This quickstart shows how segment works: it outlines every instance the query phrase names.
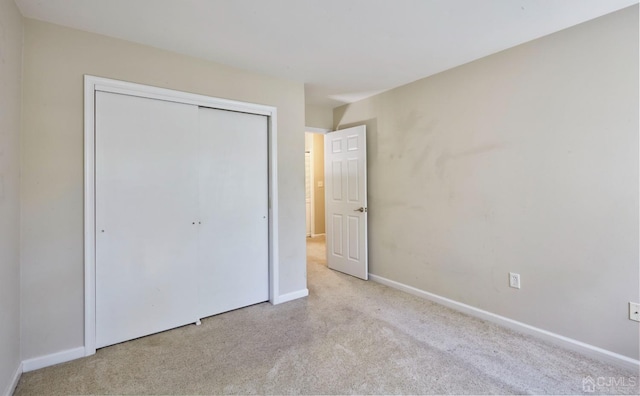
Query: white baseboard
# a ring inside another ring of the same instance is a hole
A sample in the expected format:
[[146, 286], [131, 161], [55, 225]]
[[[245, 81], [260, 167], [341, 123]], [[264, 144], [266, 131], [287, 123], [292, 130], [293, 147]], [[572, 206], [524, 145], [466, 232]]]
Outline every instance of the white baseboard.
[[79, 347], [43, 356], [38, 357], [25, 360], [22, 363], [23, 372], [27, 372], [69, 361], [77, 359], [85, 356], [85, 347]]
[[7, 386], [3, 395], [8, 396], [12, 396], [16, 388], [20, 378], [23, 371], [23, 367], [22, 363], [20, 363], [14, 374], [11, 379], [11, 380]]
[[274, 299], [273, 304], [275, 305], [283, 303], [300, 298], [306, 297], [309, 293], [308, 289], [305, 288], [305, 289], [294, 292], [293, 292], [278, 296]]
[[504, 327], [536, 337], [560, 346], [580, 353], [589, 357], [610, 363], [627, 369], [636, 370], [640, 369], [640, 361], [573, 339], [505, 317], [462, 303], [388, 279], [370, 273], [369, 278], [373, 281], [437, 303], [472, 316], [495, 323]]

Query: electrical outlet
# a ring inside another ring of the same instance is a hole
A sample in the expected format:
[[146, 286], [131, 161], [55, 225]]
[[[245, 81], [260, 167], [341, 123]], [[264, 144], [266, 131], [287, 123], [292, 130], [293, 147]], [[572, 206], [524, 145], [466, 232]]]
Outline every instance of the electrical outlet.
[[510, 272], [509, 275], [509, 285], [510, 287], [520, 289], [520, 274]]
[[635, 303], [629, 302], [629, 319], [632, 320], [640, 322], [640, 305], [639, 303]]

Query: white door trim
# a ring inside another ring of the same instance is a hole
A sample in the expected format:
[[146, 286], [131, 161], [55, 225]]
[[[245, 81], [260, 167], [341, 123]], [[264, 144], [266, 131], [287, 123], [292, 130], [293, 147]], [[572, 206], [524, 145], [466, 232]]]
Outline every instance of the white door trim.
[[277, 111], [275, 107], [218, 98], [110, 79], [85, 75], [84, 80], [84, 284], [84, 350], [85, 356], [94, 355], [96, 350], [95, 303], [95, 169], [95, 91], [101, 91], [208, 107], [264, 115], [268, 116], [269, 200], [269, 301], [273, 304], [279, 303], [278, 220], [277, 139]]
[[321, 128], [305, 126], [305, 132], [314, 133], [325, 134], [330, 132], [330, 129]]

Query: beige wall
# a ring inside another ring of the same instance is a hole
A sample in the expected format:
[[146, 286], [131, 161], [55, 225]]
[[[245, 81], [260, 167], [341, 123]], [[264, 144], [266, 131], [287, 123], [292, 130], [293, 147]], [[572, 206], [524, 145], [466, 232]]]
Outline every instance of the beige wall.
[[[313, 135], [313, 153], [312, 157], [313, 161], [314, 181], [313, 191], [314, 197], [314, 230], [311, 230], [313, 234], [325, 234], [325, 204], [324, 171], [324, 134], [314, 133]], [[317, 186], [320, 181], [322, 183], [322, 187]]]
[[305, 126], [310, 127], [326, 129], [328, 130], [332, 128], [333, 124], [333, 110], [329, 107], [320, 106], [316, 105], [305, 105]]
[[[638, 6], [621, 11], [335, 110], [334, 123], [342, 128], [363, 123], [368, 127], [369, 237], [371, 273], [637, 359], [639, 350], [639, 323], [628, 320], [628, 301], [640, 301], [638, 257], [638, 118]], [[508, 288], [508, 271], [521, 274], [522, 290]]]
[[19, 163], [20, 141], [20, 122], [22, 63], [23, 18], [12, 0], [0, 0], [0, 394], [5, 394], [20, 363], [20, 314], [19, 287], [20, 283], [19, 234], [20, 205], [19, 200], [20, 180]]
[[278, 146], [280, 295], [306, 289], [304, 229], [304, 172], [302, 152], [304, 145], [304, 85], [253, 74], [217, 64], [115, 39], [32, 20], [26, 20], [24, 59], [22, 162], [23, 181], [22, 186], [22, 357], [27, 359], [83, 345], [83, 76], [88, 74], [219, 97], [276, 106], [278, 110]]

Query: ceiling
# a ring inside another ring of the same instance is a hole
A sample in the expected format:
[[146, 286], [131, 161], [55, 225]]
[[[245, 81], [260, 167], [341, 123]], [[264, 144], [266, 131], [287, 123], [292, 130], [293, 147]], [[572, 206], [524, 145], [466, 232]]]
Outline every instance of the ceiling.
[[637, 0], [197, 0], [15, 0], [24, 16], [148, 45], [229, 65], [251, 71], [305, 83], [306, 103], [331, 107], [361, 99], [500, 51], [637, 3]]

